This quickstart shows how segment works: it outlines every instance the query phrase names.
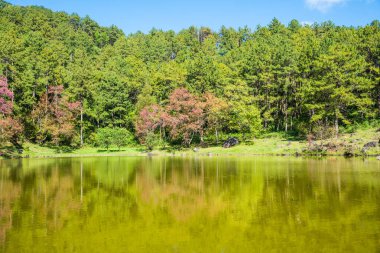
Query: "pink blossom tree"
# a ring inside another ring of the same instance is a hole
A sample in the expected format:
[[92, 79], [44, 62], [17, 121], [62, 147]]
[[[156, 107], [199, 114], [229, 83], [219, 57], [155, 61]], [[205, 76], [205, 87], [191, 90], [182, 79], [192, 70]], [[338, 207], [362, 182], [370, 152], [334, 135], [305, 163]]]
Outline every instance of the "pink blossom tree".
[[174, 90], [169, 99], [169, 103], [166, 108], [167, 116], [165, 119], [166, 124], [170, 130], [170, 137], [173, 139], [181, 139], [183, 143], [188, 147], [191, 143], [195, 134], [199, 134], [203, 141], [204, 126], [205, 122], [204, 113], [204, 103], [197, 97], [192, 94], [184, 88], [179, 88]]
[[63, 96], [64, 89], [62, 85], [58, 86], [50, 86], [46, 94], [43, 94], [38, 104], [33, 108], [32, 117], [36, 125], [38, 131], [37, 136], [37, 141], [42, 142], [51, 141], [57, 145], [65, 142], [70, 143], [75, 135], [75, 120], [80, 112], [81, 102], [76, 102], [70, 103], [64, 95]]
[[13, 109], [13, 92], [9, 88], [7, 80], [5, 77], [0, 76], [0, 142], [4, 142], [8, 141], [17, 142], [23, 130], [21, 125], [18, 120], [12, 117]]
[[0, 75], [0, 114], [1, 112], [2, 116], [6, 116], [11, 114], [13, 109], [13, 104], [12, 99], [13, 101], [13, 92], [9, 89], [8, 85], [7, 80], [5, 77], [1, 77]]
[[156, 104], [144, 107], [140, 112], [139, 116], [135, 124], [137, 137], [139, 138], [140, 142], [146, 145], [148, 149], [152, 149], [155, 144], [157, 132], [159, 132], [159, 138], [161, 139], [163, 138], [164, 130], [165, 125], [164, 125], [166, 114], [163, 108]]

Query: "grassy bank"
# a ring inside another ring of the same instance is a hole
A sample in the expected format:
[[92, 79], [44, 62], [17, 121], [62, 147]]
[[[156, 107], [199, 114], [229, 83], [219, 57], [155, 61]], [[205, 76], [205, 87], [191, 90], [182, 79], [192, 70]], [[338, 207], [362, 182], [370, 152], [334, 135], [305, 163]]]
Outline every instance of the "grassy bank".
[[[247, 144], [243, 143], [232, 148], [226, 149], [219, 146], [204, 148], [198, 148], [194, 152], [194, 147], [186, 149], [158, 149], [148, 154], [153, 155], [192, 155], [196, 154], [203, 155], [344, 155], [348, 152], [355, 156], [369, 155], [371, 156], [380, 155], [380, 148], [378, 143], [376, 147], [369, 148], [363, 153], [363, 146], [370, 142], [378, 142], [380, 137], [380, 133], [376, 128], [359, 130], [352, 134], [343, 134], [337, 139], [334, 138], [310, 143], [304, 140], [295, 140], [279, 134], [272, 135], [268, 135], [261, 139], [257, 139]], [[124, 147], [120, 149], [112, 148], [110, 150], [94, 147], [85, 147], [78, 149], [47, 147], [29, 143], [24, 143], [21, 148], [17, 149], [16, 147], [10, 145], [0, 148], [0, 152], [3, 158], [17, 158], [21, 157], [25, 158], [68, 157], [101, 156], [144, 156], [148, 155], [144, 147], [140, 146], [134, 147]]]

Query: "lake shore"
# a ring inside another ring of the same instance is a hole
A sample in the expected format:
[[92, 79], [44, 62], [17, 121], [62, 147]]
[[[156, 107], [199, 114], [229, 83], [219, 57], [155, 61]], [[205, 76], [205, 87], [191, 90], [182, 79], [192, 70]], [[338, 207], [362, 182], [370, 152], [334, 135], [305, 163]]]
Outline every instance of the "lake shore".
[[39, 159], [48, 158], [65, 158], [108, 157], [166, 157], [187, 157], [192, 156], [213, 157], [218, 156], [222, 157], [229, 156], [270, 156], [293, 157], [345, 157], [349, 158], [354, 157], [376, 157], [380, 156], [380, 152], [372, 153], [363, 155], [357, 154], [351, 156], [347, 156], [342, 152], [318, 153], [317, 152], [313, 153], [261, 153], [237, 152], [234, 147], [227, 151], [221, 152], [210, 152], [212, 149], [207, 148], [198, 152], [195, 152], [191, 150], [185, 150], [173, 152], [164, 151], [160, 151], [144, 152], [146, 151], [138, 152], [137, 150], [132, 152], [122, 151], [111, 151], [103, 153], [59, 153], [46, 155], [42, 154], [32, 155], [25, 155], [18, 157], [13, 158], [20, 159], [35, 158]]
[[[228, 149], [221, 147], [221, 145], [202, 148], [195, 145], [190, 148], [175, 149], [173, 148], [158, 148], [150, 152], [146, 151], [145, 147], [141, 146], [116, 148], [112, 147], [108, 150], [102, 148], [87, 146], [77, 149], [60, 147], [62, 148], [42, 146], [30, 143], [24, 143], [21, 150], [14, 147], [8, 147], [0, 149], [3, 158], [48, 158], [71, 157], [92, 157], [115, 156], [189, 156], [193, 155], [206, 156], [230, 156], [228, 155], [240, 156], [338, 156], [358, 157], [365, 156], [380, 156], [380, 148], [378, 142], [380, 133], [375, 129], [357, 131], [355, 134], [342, 134], [339, 139], [329, 139], [310, 143], [304, 140], [294, 140], [277, 136], [268, 136], [264, 138], [254, 140], [248, 144], [240, 144], [234, 147]], [[365, 144], [372, 143], [376, 143], [376, 147], [364, 148]]]

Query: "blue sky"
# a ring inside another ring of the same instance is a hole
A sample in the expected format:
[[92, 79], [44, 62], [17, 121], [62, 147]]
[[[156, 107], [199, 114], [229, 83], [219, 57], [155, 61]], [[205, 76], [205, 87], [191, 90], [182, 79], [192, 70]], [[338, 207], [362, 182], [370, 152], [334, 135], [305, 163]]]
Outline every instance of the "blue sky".
[[10, 3], [20, 5], [40, 5], [58, 11], [65, 11], [69, 13], [76, 13], [82, 16], [88, 15], [102, 25], [107, 26], [114, 24], [121, 28], [127, 34], [139, 31], [147, 32], [154, 27], [159, 29], [179, 31], [192, 25], [199, 26], [207, 26], [216, 30], [223, 25], [230, 27], [242, 27], [246, 25], [254, 29], [258, 25], [267, 25], [273, 17], [277, 17], [281, 22], [288, 24], [290, 20], [294, 18], [302, 22], [318, 22], [330, 20], [339, 25], [351, 25], [358, 26], [367, 24], [376, 19], [380, 19], [380, 0], [253, 0], [176, 0], [136, 0], [132, 1], [126, 0], [114, 0], [110, 1], [102, 0], [6, 0]]

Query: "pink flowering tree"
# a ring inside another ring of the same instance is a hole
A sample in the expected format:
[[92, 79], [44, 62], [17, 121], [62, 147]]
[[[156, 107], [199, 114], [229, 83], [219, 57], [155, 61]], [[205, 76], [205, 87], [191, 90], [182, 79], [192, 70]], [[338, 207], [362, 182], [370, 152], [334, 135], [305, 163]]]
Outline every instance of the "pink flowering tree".
[[9, 89], [8, 85], [7, 80], [5, 77], [1, 77], [0, 75], [0, 115], [1, 113], [3, 117], [11, 114], [13, 109], [13, 101], [12, 103], [13, 97], [13, 92]]
[[8, 141], [17, 142], [23, 130], [21, 124], [16, 119], [12, 117], [13, 109], [13, 92], [9, 88], [7, 80], [5, 77], [0, 76], [0, 141], [4, 143], [4, 142]]
[[68, 102], [67, 98], [63, 95], [64, 89], [62, 85], [58, 86], [50, 86], [47, 93], [43, 94], [38, 104], [33, 108], [32, 117], [36, 125], [37, 131], [37, 141], [41, 143], [47, 142], [51, 142], [56, 145], [61, 144], [66, 144], [71, 143], [76, 134], [75, 129], [75, 121], [80, 112], [81, 102]]
[[156, 104], [144, 107], [140, 112], [139, 116], [135, 124], [137, 136], [141, 143], [146, 145], [150, 151], [157, 143], [157, 135], [159, 135], [159, 139], [162, 139], [164, 134], [165, 122], [166, 114], [163, 108]]
[[164, 119], [165, 124], [168, 126], [171, 139], [176, 140], [181, 140], [186, 146], [190, 145], [195, 135], [199, 134], [202, 141], [203, 138], [205, 119], [204, 103], [197, 97], [192, 94], [184, 88], [179, 88], [174, 90], [169, 99], [169, 103], [166, 108], [167, 115]]
[[198, 96], [191, 94], [186, 88], [178, 88], [170, 95], [168, 104], [164, 107], [157, 105], [151, 105], [144, 108], [140, 111], [139, 116], [136, 122], [136, 134], [142, 144], [147, 144], [153, 135], [159, 135], [161, 139], [165, 138], [166, 132], [171, 141], [180, 141], [186, 146], [190, 146], [195, 136], [199, 137], [202, 143], [207, 128], [215, 132], [216, 137], [218, 140], [218, 130], [220, 130], [224, 119], [224, 115], [223, 111], [227, 111], [227, 104], [208, 92], [203, 96]]

